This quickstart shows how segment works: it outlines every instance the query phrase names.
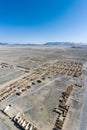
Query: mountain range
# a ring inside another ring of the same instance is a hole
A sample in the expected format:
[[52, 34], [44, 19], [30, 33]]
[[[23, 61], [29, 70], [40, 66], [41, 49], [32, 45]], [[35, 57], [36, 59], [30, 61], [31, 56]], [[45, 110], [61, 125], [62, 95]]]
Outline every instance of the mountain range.
[[47, 46], [60, 45], [71, 45], [69, 46], [78, 45], [84, 45], [84, 43], [80, 43], [68, 42], [46, 42], [48, 43], [40, 44], [32, 44], [28, 43], [26, 44], [16, 43], [12, 44], [14, 43], [10, 44], [12, 43], [0, 43], [0, 45], [4, 45], [2, 46], [7, 45], [10, 46], [8, 45], [15, 46], [35, 46], [42, 45]]

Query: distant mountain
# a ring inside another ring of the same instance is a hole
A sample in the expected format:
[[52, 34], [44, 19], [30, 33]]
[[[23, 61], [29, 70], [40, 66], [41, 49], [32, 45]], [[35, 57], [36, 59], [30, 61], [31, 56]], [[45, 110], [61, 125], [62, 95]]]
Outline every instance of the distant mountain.
[[[23, 43], [0, 43], [0, 45], [6, 46], [5, 45], [8, 45], [8, 46], [43, 46], [44, 45], [44, 46], [52, 46], [54, 45], [57, 46], [57, 45], [65, 45], [66, 46], [66, 45], [69, 46], [69, 45], [74, 47], [75, 46], [76, 47], [76, 46], [82, 46], [82, 45], [85, 45], [84, 43], [74, 43], [74, 42], [48, 42], [43, 44], [32, 44], [32, 43], [26, 43], [26, 44], [23, 44]], [[87, 45], [87, 44], [86, 45]]]
[[10, 44], [8, 45], [15, 46], [36, 46], [38, 44], [34, 44], [26, 43], [28, 44], [17, 43], [13, 43], [15, 44]]
[[0, 43], [0, 45], [5, 46], [3, 45], [14, 46], [36, 46], [40, 44], [34, 44], [26, 43], [28, 44], [16, 43]]
[[47, 43], [43, 44], [45, 45], [75, 45], [75, 43], [67, 42], [49, 42]]
[[0, 43], [0, 45], [8, 45], [8, 43]]

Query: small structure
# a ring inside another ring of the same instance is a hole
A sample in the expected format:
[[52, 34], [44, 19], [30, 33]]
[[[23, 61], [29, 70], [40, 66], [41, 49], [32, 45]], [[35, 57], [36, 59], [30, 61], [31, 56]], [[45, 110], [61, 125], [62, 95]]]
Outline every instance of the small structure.
[[3, 113], [11, 119], [15, 124], [16, 125], [18, 125], [21, 129], [26, 130], [39, 130], [37, 126], [29, 119], [27, 119], [21, 110], [17, 107], [13, 105], [9, 104], [3, 111]]

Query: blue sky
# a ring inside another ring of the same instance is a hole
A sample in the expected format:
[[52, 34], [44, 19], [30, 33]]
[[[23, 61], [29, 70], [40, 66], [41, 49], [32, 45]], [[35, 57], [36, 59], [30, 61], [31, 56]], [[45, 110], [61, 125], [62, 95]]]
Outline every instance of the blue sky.
[[87, 0], [0, 0], [0, 42], [23, 43], [42, 43], [54, 41], [63, 41], [78, 42], [82, 42], [87, 43]]

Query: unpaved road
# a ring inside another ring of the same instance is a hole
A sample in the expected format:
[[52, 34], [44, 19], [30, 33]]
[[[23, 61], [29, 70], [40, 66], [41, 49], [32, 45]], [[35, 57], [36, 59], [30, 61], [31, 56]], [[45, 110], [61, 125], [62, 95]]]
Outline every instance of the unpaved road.
[[85, 90], [83, 100], [83, 107], [81, 115], [80, 126], [79, 130], [87, 130], [87, 78], [86, 76], [84, 80], [84, 84]]

